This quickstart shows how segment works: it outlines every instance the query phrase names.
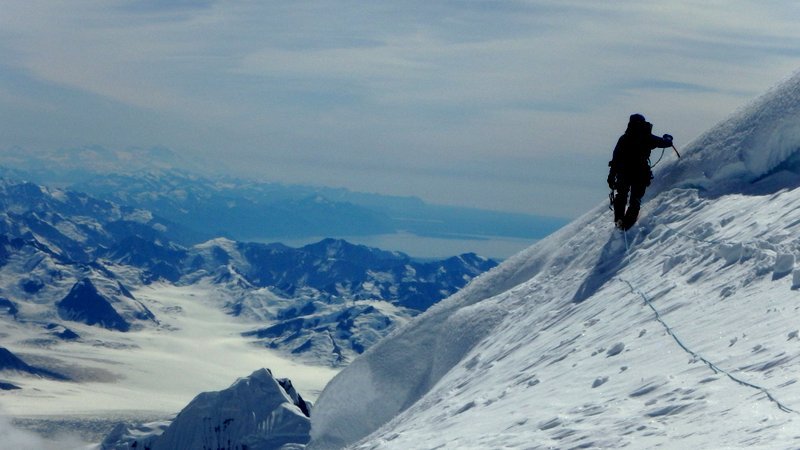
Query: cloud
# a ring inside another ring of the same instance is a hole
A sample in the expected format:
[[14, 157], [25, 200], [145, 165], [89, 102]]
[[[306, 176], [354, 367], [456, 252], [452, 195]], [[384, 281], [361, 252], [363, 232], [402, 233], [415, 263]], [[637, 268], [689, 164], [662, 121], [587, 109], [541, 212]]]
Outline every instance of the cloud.
[[623, 89], [655, 90], [676, 91], [696, 93], [718, 93], [724, 91], [723, 89], [716, 87], [694, 83], [683, 82], [671, 80], [657, 79], [641, 79], [619, 86]]
[[[286, 111], [294, 100], [276, 95], [288, 91], [299, 95], [331, 97], [330, 91], [344, 89], [366, 107], [430, 107], [498, 108], [532, 104], [534, 109], [576, 109], [577, 99], [604, 93], [591, 90], [621, 73], [629, 77], [644, 72], [639, 64], [668, 66], [652, 56], [673, 53], [710, 59], [726, 42], [708, 35], [719, 31], [713, 21], [705, 22], [702, 32], [690, 25], [677, 26], [691, 5], [658, 11], [646, 10], [632, 2], [616, 2], [613, 7], [598, 7], [589, 2], [481, 2], [432, 4], [419, 2], [401, 6], [383, 2], [338, 7], [332, 2], [317, 1], [293, 8], [254, 3], [234, 6], [211, 2], [180, 2], [167, 7], [157, 2], [124, 2], [124, 8], [107, 7], [107, 2], [82, 1], [77, 7], [35, 1], [15, 4], [7, 21], [11, 34], [26, 37], [15, 41], [19, 64], [41, 79], [89, 92], [138, 107], [207, 116], [211, 120], [230, 120], [261, 107]], [[333, 108], [339, 99], [316, 102], [314, 108]], [[723, 16], [719, 27], [740, 24]], [[256, 94], [242, 98], [233, 94], [237, 89]], [[739, 49], [740, 41], [727, 46]]]
[[[616, 140], [620, 122], [633, 110], [642, 111], [684, 140], [696, 135], [794, 70], [800, 46], [800, 33], [794, 21], [800, 6], [790, 1], [764, 2], [738, 0], [722, 5], [694, 0], [597, 2], [576, 0], [448, 1], [369, 2], [314, 0], [308, 2], [130, 1], [83, 0], [66, 3], [38, 0], [6, 0], [0, 20], [0, 59], [17, 80], [0, 77], [0, 112], [15, 146], [48, 141], [125, 147], [167, 145], [185, 153], [218, 154], [257, 173], [288, 173], [286, 167], [305, 164], [310, 170], [293, 170], [292, 182], [315, 182], [321, 176], [339, 185], [385, 191], [372, 173], [353, 174], [346, 166], [435, 178], [436, 171], [464, 174], [451, 182], [464, 186], [474, 179], [471, 167], [475, 161], [489, 161], [512, 172], [520, 158], [539, 157], [542, 162], [588, 158], [603, 171], [606, 147]], [[473, 197], [453, 197], [453, 203], [470, 203]], [[576, 211], [587, 207], [587, 200], [575, 199]], [[585, 179], [602, 178], [596, 172], [582, 173]]]

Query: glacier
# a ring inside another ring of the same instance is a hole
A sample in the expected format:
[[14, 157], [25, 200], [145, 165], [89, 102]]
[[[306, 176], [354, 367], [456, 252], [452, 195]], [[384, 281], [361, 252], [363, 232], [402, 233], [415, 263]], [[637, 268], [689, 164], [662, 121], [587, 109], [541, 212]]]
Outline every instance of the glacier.
[[800, 322], [800, 270], [794, 267], [800, 248], [800, 73], [796, 73], [686, 146], [681, 159], [662, 163], [646, 196], [638, 224], [624, 235], [615, 229], [605, 202], [539, 243], [509, 259], [379, 342], [332, 379], [320, 396], [311, 415], [311, 449], [345, 448], [374, 449], [443, 448], [797, 448], [800, 444]]

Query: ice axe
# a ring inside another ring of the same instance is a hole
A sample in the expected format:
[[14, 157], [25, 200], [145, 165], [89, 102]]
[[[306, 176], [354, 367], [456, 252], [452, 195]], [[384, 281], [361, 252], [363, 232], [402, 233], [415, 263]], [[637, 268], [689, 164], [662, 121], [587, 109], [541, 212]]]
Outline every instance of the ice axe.
[[[680, 154], [677, 149], [674, 145], [672, 136], [668, 134], [663, 134], [663, 139], [668, 141], [679, 159], [681, 158]], [[662, 155], [663, 157], [663, 152]]]

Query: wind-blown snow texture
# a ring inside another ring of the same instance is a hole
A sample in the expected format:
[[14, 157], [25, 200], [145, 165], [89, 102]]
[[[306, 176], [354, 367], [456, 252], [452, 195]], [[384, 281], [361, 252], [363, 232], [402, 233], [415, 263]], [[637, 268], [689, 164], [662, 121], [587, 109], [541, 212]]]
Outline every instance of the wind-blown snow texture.
[[684, 159], [661, 166], [637, 224], [625, 237], [612, 228], [610, 213], [604, 203], [545, 240], [510, 259], [371, 348], [329, 383], [312, 411], [312, 448], [603, 448], [629, 446], [636, 448], [702, 448], [745, 447], [796, 448], [800, 443], [800, 343], [797, 318], [800, 307], [800, 273], [793, 265], [800, 248], [800, 176], [800, 78], [798, 74], [684, 148]]

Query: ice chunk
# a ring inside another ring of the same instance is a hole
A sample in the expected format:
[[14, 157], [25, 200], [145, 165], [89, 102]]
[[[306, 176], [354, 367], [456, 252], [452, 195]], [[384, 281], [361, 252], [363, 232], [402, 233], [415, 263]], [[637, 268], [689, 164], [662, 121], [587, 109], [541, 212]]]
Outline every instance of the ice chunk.
[[773, 279], [777, 279], [789, 274], [794, 270], [795, 262], [795, 255], [790, 253], [779, 253], [776, 258], [773, 270]]
[[606, 352], [607, 357], [610, 357], [615, 356], [621, 353], [625, 348], [625, 347], [624, 343], [620, 342], [618, 343], [617, 343], [611, 348]]

